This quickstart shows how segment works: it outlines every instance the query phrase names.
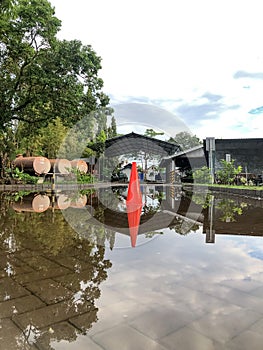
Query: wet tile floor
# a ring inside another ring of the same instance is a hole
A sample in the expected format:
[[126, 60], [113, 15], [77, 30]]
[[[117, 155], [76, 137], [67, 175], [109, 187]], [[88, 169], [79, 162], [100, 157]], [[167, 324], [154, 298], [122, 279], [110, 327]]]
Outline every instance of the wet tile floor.
[[[78, 350], [236, 350], [261, 350], [263, 342], [263, 264], [262, 209], [245, 206], [242, 200], [243, 219], [229, 224], [218, 219], [215, 223], [215, 228], [219, 234], [212, 238], [213, 244], [207, 244], [207, 236], [203, 226], [207, 225], [205, 215], [202, 224], [194, 225], [189, 219], [183, 220], [181, 211], [179, 216], [171, 215], [171, 207], [165, 207], [165, 222], [173, 220], [171, 227], [139, 235], [136, 247], [131, 247], [130, 237], [123, 233], [114, 232], [105, 225], [96, 225], [90, 213], [91, 205], [87, 206], [85, 211], [77, 209], [68, 213], [68, 218], [74, 218], [74, 228], [70, 228], [60, 211], [37, 213], [27, 212], [15, 211], [1, 206], [0, 237], [0, 350], [36, 349], [41, 350], [63, 349]], [[148, 227], [152, 227], [160, 222], [159, 212], [153, 217], [148, 218]], [[94, 216], [99, 217], [101, 221], [106, 220], [106, 214], [97, 208]], [[253, 212], [257, 213], [251, 224], [244, 225]], [[231, 228], [233, 234], [222, 234], [227, 227]], [[237, 206], [229, 214], [229, 205], [225, 205], [229, 219]], [[240, 226], [248, 231], [239, 235]], [[105, 197], [104, 202], [113, 202], [111, 197]], [[120, 216], [125, 224], [124, 215]], [[180, 207], [173, 206], [179, 212]], [[118, 223], [116, 216], [113, 222]]]
[[[165, 232], [164, 236], [152, 240], [147, 244], [131, 249], [106, 250], [105, 256], [113, 264], [107, 271], [108, 276], [98, 286], [85, 252], [49, 257], [25, 248], [17, 254], [9, 254], [9, 266], [13, 266], [13, 273], [4, 277], [6, 270], [6, 252], [1, 251], [2, 269], [2, 277], [0, 281], [1, 349], [69, 349], [114, 350], [118, 349], [157, 350], [193, 349], [198, 350], [226, 349], [233, 350], [262, 350], [263, 338], [263, 270], [262, 261], [249, 256], [244, 245], [249, 246], [260, 241], [244, 240], [241, 247], [237, 242], [220, 237], [216, 245], [210, 246], [203, 243], [203, 235], [196, 233], [186, 237], [178, 236], [170, 232]], [[89, 296], [94, 292], [93, 299]], [[76, 265], [79, 269], [76, 274]]]

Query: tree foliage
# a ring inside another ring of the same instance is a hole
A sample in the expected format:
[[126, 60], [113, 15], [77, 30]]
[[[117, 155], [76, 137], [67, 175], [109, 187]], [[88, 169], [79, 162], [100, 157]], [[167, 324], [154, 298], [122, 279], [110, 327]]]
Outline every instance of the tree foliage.
[[8, 9], [0, 21], [0, 113], [1, 117], [0, 124], [1, 129], [16, 121], [23, 121], [28, 123], [45, 122], [60, 116], [65, 124], [71, 125], [85, 115], [101, 106], [106, 106], [109, 101], [108, 97], [102, 92], [103, 82], [98, 76], [98, 72], [101, 67], [101, 60], [90, 46], [84, 46], [79, 40], [65, 41], [60, 41], [56, 37], [61, 25], [60, 19], [56, 18], [54, 10], [47, 0], [19, 0], [12, 2], [4, 2], [3, 6]]
[[171, 138], [167, 141], [172, 143], [174, 142], [180, 145], [181, 149], [183, 150], [187, 150], [194, 147], [202, 144], [201, 140], [195, 135], [192, 135], [188, 132], [184, 131], [176, 134], [174, 138], [171, 137]]
[[152, 138], [158, 135], [164, 135], [164, 132], [156, 132], [155, 130], [151, 129], [146, 129], [145, 133], [144, 134], [145, 136], [152, 137]]
[[[80, 120], [85, 119], [86, 140], [82, 135], [82, 141], [86, 143], [95, 138], [103, 130], [107, 133], [107, 117], [111, 115], [113, 111], [109, 106], [109, 98], [102, 92], [103, 81], [98, 75], [101, 65], [101, 59], [90, 45], [84, 45], [78, 40], [57, 40], [57, 34], [60, 30], [61, 22], [55, 15], [54, 9], [47, 0], [2, 0], [0, 4], [1, 15], [0, 20], [0, 167], [2, 177], [4, 169], [17, 152], [29, 155], [43, 155], [54, 157], [60, 141], [64, 134]], [[80, 136], [77, 135], [72, 142], [73, 147], [77, 147]], [[66, 151], [68, 152], [70, 146], [68, 143]], [[78, 148], [75, 153], [80, 153]]]
[[198, 183], [204, 183], [208, 184], [211, 183], [211, 176], [210, 169], [208, 167], [204, 166], [202, 168], [198, 169], [196, 169], [193, 173], [193, 177], [195, 182]]
[[116, 120], [114, 116], [112, 116], [111, 120], [111, 124], [108, 129], [108, 138], [113, 138], [117, 136], [117, 127]]

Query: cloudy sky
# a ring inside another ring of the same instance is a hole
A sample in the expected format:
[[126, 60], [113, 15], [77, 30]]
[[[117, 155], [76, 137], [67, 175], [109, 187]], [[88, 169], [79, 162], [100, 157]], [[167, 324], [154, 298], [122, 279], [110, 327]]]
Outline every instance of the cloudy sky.
[[201, 138], [212, 136], [219, 138], [254, 137], [263, 137], [262, 115], [263, 111], [263, 24], [260, 0], [132, 0], [74, 0], [76, 1], [50, 0], [51, 4], [55, 7], [56, 15], [62, 22], [62, 29], [58, 37], [68, 39], [79, 39], [84, 44], [90, 45], [102, 59], [102, 68], [100, 75], [104, 82], [104, 92], [110, 96], [112, 104], [116, 107], [117, 124], [127, 123], [128, 119], [137, 125], [144, 124], [171, 134], [180, 131], [179, 120], [194, 134]]

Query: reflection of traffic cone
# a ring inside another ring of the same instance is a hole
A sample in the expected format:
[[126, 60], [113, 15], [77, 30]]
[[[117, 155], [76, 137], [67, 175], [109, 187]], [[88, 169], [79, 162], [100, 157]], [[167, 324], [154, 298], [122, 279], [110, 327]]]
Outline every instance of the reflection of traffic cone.
[[[132, 204], [128, 203], [127, 204], [127, 212], [129, 227], [131, 242], [132, 247], [135, 247], [139, 228], [142, 205], [140, 206], [137, 205], [134, 207]], [[133, 209], [136, 207], [137, 209], [135, 210]]]
[[139, 228], [140, 218], [142, 206], [142, 198], [138, 176], [136, 162], [133, 162], [132, 165], [129, 184], [127, 197], [126, 202], [127, 213], [130, 232], [131, 241], [132, 247], [135, 247], [136, 243], [137, 236]]

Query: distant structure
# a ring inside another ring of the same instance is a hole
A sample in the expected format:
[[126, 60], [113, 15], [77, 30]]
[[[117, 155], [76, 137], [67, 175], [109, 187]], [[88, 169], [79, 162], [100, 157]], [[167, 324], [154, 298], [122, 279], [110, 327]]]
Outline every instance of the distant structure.
[[[235, 165], [241, 165], [244, 172], [246, 171], [249, 173], [262, 174], [263, 168], [263, 138], [246, 138], [244, 139], [215, 139], [215, 171], [219, 168], [221, 158], [228, 161], [235, 160]], [[208, 160], [208, 154], [209, 153], [205, 152], [207, 160]]]
[[217, 139], [210, 137], [203, 140], [203, 145], [197, 146], [187, 150], [177, 152], [169, 156], [163, 157], [162, 161], [160, 165], [161, 167], [165, 166], [167, 170], [167, 182], [173, 182], [174, 176], [176, 173], [176, 169], [179, 169], [181, 175], [186, 178], [193, 171], [204, 166], [213, 167], [213, 171], [215, 172], [220, 169], [222, 159], [228, 161], [235, 160], [235, 166], [241, 165], [244, 173], [259, 175], [263, 175], [263, 138], [239, 139]]

